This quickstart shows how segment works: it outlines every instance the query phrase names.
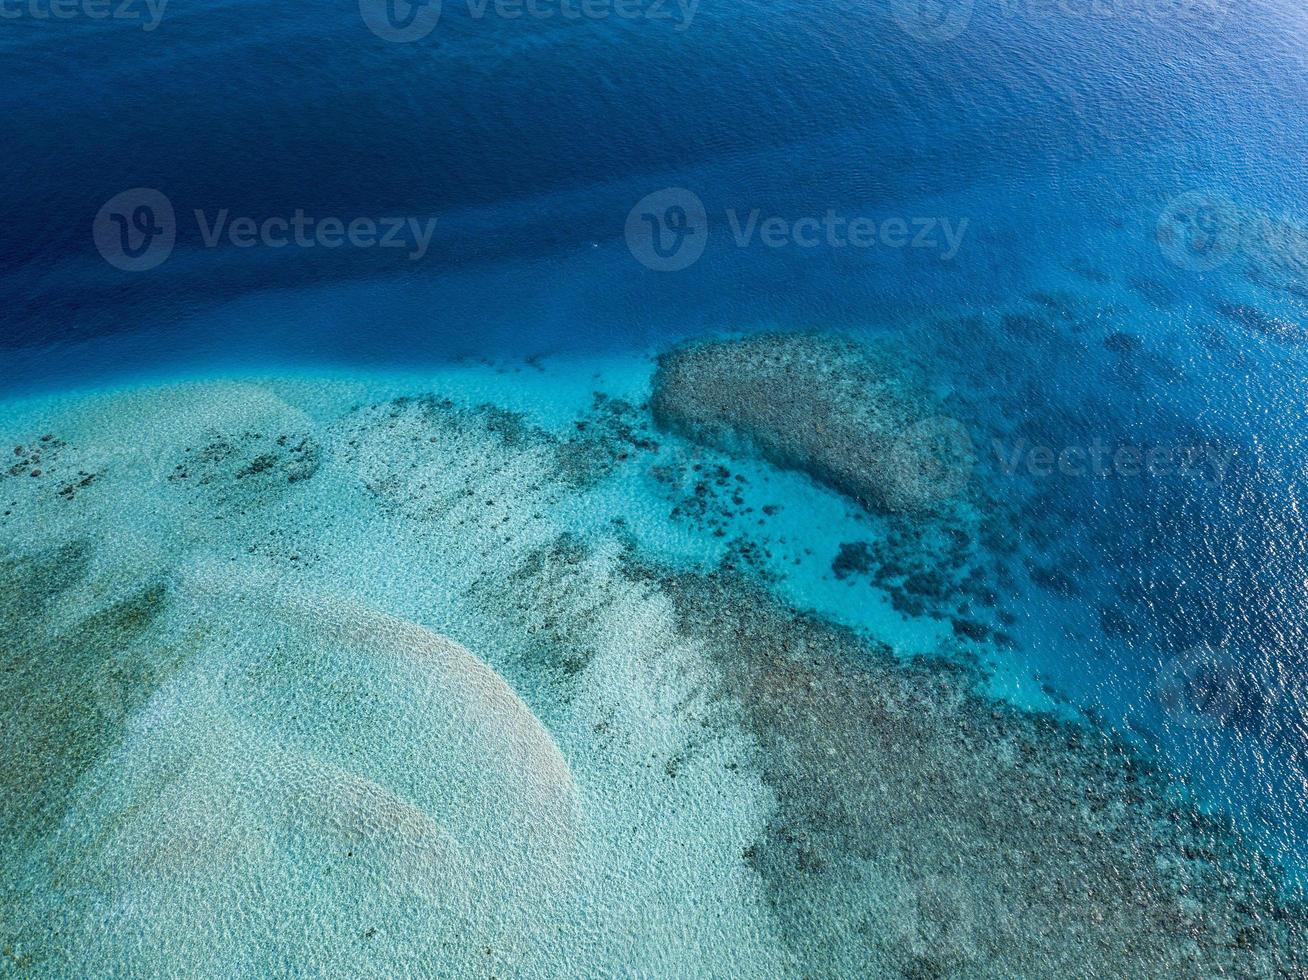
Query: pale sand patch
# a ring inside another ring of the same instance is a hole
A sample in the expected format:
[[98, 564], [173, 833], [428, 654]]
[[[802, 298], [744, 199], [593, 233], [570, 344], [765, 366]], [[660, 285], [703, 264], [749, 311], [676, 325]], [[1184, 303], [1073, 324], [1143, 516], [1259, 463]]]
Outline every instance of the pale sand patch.
[[[536, 859], [541, 867], [568, 861], [581, 817], [577, 791], [569, 766], [551, 735], [502, 677], [461, 645], [430, 630], [357, 601], [307, 592], [290, 587], [260, 567], [232, 568], [229, 563], [199, 563], [183, 579], [204, 605], [236, 606], [253, 622], [276, 622], [290, 629], [285, 641], [295, 654], [277, 660], [277, 685], [298, 683], [315, 669], [338, 673], [340, 682], [372, 687], [380, 677], [418, 698], [430, 698], [441, 710], [420, 712], [427, 704], [393, 706], [403, 717], [350, 719], [347, 723], [382, 723], [387, 736], [410, 721], [412, 746], [381, 745], [397, 765], [436, 765], [459, 772], [456, 783], [477, 793], [477, 798], [457, 801], [462, 809], [517, 816], [523, 834], [548, 842], [551, 861]], [[362, 660], [337, 657], [344, 650], [364, 655]], [[419, 748], [429, 748], [437, 754], [424, 761]], [[392, 698], [394, 690], [379, 690], [377, 697]], [[355, 739], [356, 733], [342, 731], [340, 739]], [[262, 664], [250, 668], [265, 677]]]

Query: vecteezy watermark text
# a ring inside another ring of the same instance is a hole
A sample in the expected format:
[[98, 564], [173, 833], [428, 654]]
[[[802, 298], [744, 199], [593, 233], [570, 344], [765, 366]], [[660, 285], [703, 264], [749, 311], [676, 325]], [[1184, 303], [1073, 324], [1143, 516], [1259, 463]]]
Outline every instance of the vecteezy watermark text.
[[[1155, 25], [1169, 23], [1209, 30], [1220, 30], [1229, 12], [1230, 0], [997, 0], [999, 15], [1009, 20], [1022, 20], [1035, 28], [1056, 20], [1111, 21], [1143, 23]], [[976, 0], [889, 0], [892, 19], [906, 34], [919, 41], [938, 44], [956, 39], [968, 29], [977, 10]]]
[[151, 32], [158, 27], [163, 17], [168, 0], [0, 0], [0, 20], [64, 21], [82, 18], [92, 20], [142, 21], [142, 31]]
[[218, 247], [224, 239], [235, 248], [267, 247], [272, 248], [299, 247], [408, 248], [411, 260], [420, 260], [428, 250], [435, 230], [436, 218], [419, 219], [412, 217], [356, 217], [347, 221], [337, 217], [314, 218], [297, 208], [290, 218], [275, 216], [258, 221], [248, 216], [232, 218], [226, 208], [209, 215], [198, 209], [194, 213], [204, 247]]
[[473, 19], [482, 19], [490, 14], [508, 20], [524, 18], [542, 20], [606, 20], [612, 18], [632, 20], [671, 21], [678, 32], [688, 29], [698, 10], [701, 0], [466, 0], [469, 14]]
[[[941, 260], [950, 261], [957, 255], [970, 220], [936, 216], [874, 218], [869, 216], [841, 214], [831, 208], [821, 214], [795, 216], [767, 215], [760, 208], [747, 211], [727, 209], [723, 215], [732, 242], [737, 248], [862, 249], [919, 249], [936, 253]], [[629, 212], [624, 231], [629, 252], [644, 266], [659, 272], [680, 271], [695, 263], [704, 253], [709, 235], [709, 216], [699, 196], [684, 188], [667, 188], [646, 196]]]
[[1068, 445], [1057, 448], [1020, 439], [1008, 445], [1001, 439], [992, 439], [992, 447], [999, 470], [1009, 476], [1021, 473], [1031, 477], [1115, 478], [1196, 479], [1216, 484], [1223, 480], [1234, 458], [1235, 451], [1208, 444], [1143, 446], [1131, 444], [1111, 444], [1096, 436], [1084, 445]]
[[[464, 0], [466, 19], [477, 21], [492, 17], [506, 21], [521, 20], [603, 21], [614, 19], [633, 21], [638, 20], [671, 23], [675, 31], [682, 32], [689, 28], [699, 8], [700, 0]], [[388, 42], [406, 43], [422, 40], [435, 29], [442, 15], [442, 0], [359, 0], [360, 14], [366, 26], [377, 36]]]
[[[200, 246], [213, 249], [224, 245], [240, 249], [260, 247], [272, 249], [297, 248], [407, 249], [407, 257], [416, 262], [426, 255], [435, 232], [436, 219], [400, 216], [384, 217], [358, 216], [347, 219], [333, 216], [317, 217], [298, 207], [290, 216], [234, 216], [228, 208], [207, 212], [201, 208], [192, 211]], [[127, 271], [145, 271], [159, 266], [171, 255], [178, 236], [178, 221], [172, 203], [162, 192], [151, 188], [135, 188], [112, 197], [100, 210], [93, 223], [93, 242], [104, 259], [115, 267]]]
[[1055, 18], [1131, 22], [1158, 24], [1172, 22], [1215, 30], [1221, 27], [1226, 17], [1230, 4], [1229, 0], [1001, 0], [1000, 6], [1005, 16], [1013, 19], [1020, 18], [1033, 22], [1047, 21]]
[[766, 247], [833, 248], [914, 248], [938, 251], [941, 259], [948, 261], [957, 255], [970, 220], [964, 216], [955, 224], [949, 217], [890, 217], [881, 221], [868, 217], [847, 217], [829, 209], [821, 217], [811, 216], [792, 219], [776, 216], [763, 218], [761, 210], [755, 209], [744, 215], [729, 208], [726, 215], [734, 243], [739, 247], [749, 247], [756, 239]]

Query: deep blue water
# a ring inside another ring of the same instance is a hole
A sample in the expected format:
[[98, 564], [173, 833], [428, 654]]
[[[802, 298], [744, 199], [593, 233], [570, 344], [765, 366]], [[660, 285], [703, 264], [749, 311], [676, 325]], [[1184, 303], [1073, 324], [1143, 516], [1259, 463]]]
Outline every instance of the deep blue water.
[[[367, 30], [355, 2], [269, 4], [171, 0], [156, 30], [117, 20], [0, 19], [0, 112], [5, 120], [0, 218], [0, 390], [6, 394], [126, 376], [287, 364], [415, 367], [464, 355], [523, 356], [572, 350], [643, 349], [708, 331], [814, 327], [896, 338], [938, 374], [992, 465], [991, 445], [1221, 446], [1232, 455], [1221, 481], [989, 474], [1017, 505], [1008, 541], [1033, 579], [1018, 584], [1020, 650], [1060, 691], [1152, 744], [1218, 808], [1233, 811], [1287, 860], [1306, 865], [1308, 530], [1304, 526], [1305, 369], [1308, 365], [1308, 255], [1293, 231], [1307, 211], [1308, 14], [1288, 0], [1246, 5], [979, 1], [958, 37], [928, 44], [900, 27], [887, 0], [704, 0], [691, 20], [594, 20], [477, 18], [448, 0], [431, 35], [411, 44], [390, 43]], [[400, 250], [205, 247], [192, 212], [238, 216], [435, 217], [432, 246], [419, 262]], [[826, 214], [967, 220], [966, 235], [952, 260], [931, 249], [734, 246], [728, 212], [795, 219]], [[1156, 233], [1171, 200], [1190, 191], [1230, 200], [1248, 226], [1270, 216], [1291, 231], [1277, 258], [1246, 248], [1211, 270], [1170, 260]], [[161, 190], [179, 215], [175, 252], [150, 272], [119, 272], [96, 252], [91, 223], [107, 199], [137, 186]], [[710, 225], [704, 258], [679, 273], [649, 271], [627, 249], [623, 228], [636, 201], [664, 187], [687, 187], [703, 201]], [[1217, 727], [1178, 724], [1168, 708], [1167, 671], [1179, 669], [1183, 682], [1225, 690]]]

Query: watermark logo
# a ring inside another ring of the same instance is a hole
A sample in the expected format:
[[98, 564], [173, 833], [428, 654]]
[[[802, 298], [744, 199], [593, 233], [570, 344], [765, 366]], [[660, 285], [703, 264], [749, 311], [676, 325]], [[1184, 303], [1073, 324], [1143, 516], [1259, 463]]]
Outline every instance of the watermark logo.
[[1204, 191], [1191, 191], [1172, 198], [1159, 218], [1155, 230], [1155, 238], [1165, 257], [1176, 266], [1189, 271], [1208, 272], [1227, 264], [1240, 249], [1243, 238], [1243, 223], [1240, 211], [1233, 201], [1224, 194]]
[[93, 223], [93, 240], [102, 257], [111, 265], [123, 271], [138, 272], [150, 270], [160, 265], [171, 255], [176, 239], [176, 219], [171, 201], [159, 190], [141, 187], [118, 193], [102, 206]]
[[249, 216], [232, 216], [228, 209], [224, 208], [210, 214], [198, 209], [193, 212], [203, 247], [215, 248], [225, 243], [239, 249], [262, 247], [272, 249], [295, 248], [306, 249], [313, 248], [334, 249], [344, 247], [356, 249], [391, 248], [408, 250], [408, 258], [414, 261], [422, 259], [429, 249], [435, 230], [437, 218], [393, 217], [376, 218], [361, 216], [347, 220], [332, 216], [317, 218], [298, 208], [290, 217], [271, 216], [258, 220]]
[[1276, 689], [1257, 658], [1243, 658], [1227, 647], [1202, 643], [1188, 648], [1162, 665], [1155, 678], [1155, 693], [1170, 723], [1191, 731], [1213, 731], [1224, 729], [1247, 733], [1258, 731], [1268, 723], [1274, 705]]
[[1235, 450], [1210, 444], [1163, 444], [1148, 446], [1125, 443], [1111, 443], [1098, 436], [1081, 445], [1071, 444], [1057, 447], [1020, 438], [1009, 444], [997, 438], [991, 441], [997, 467], [1006, 477], [1021, 474], [1033, 478], [1063, 477], [1068, 478], [1117, 479], [1126, 478], [1194, 480], [1220, 485], [1235, 458]]
[[674, 272], [686, 269], [701, 257], [707, 245], [708, 233], [708, 219], [703, 202], [696, 194], [683, 188], [667, 188], [647, 195], [629, 212], [625, 227], [625, 240], [632, 255], [644, 266], [657, 272]]
[[141, 22], [143, 32], [153, 32], [161, 23], [168, 0], [83, 0], [0, 0], [0, 20], [64, 21], [82, 18], [95, 21], [108, 20]]
[[890, 0], [892, 17], [901, 29], [912, 38], [927, 43], [942, 43], [955, 39], [965, 31], [970, 24], [975, 0]]
[[[489, 17], [509, 21], [519, 20], [606, 21], [611, 19], [673, 22], [677, 33], [689, 29], [697, 12], [700, 0], [466, 0], [466, 19], [478, 22]], [[441, 0], [359, 0], [360, 11], [365, 23], [373, 33], [384, 40], [405, 43], [421, 40], [433, 31], [441, 17]]]
[[[289, 216], [234, 216], [227, 207], [210, 212], [198, 209], [193, 210], [196, 238], [203, 248], [331, 249], [405, 249], [411, 262], [421, 260], [428, 252], [436, 230], [437, 218], [355, 216], [349, 220], [333, 216], [315, 217], [298, 208]], [[93, 224], [93, 237], [97, 250], [114, 268], [134, 272], [148, 271], [162, 264], [171, 254], [176, 242], [179, 224], [171, 202], [162, 192], [147, 188], [138, 188], [116, 195], [102, 207]]]
[[[847, 216], [830, 209], [823, 214], [796, 216], [766, 215], [759, 209], [744, 211], [726, 209], [722, 222], [730, 232], [730, 241], [736, 248], [855, 249], [920, 249], [936, 252], [943, 261], [953, 260], [961, 245], [970, 221], [965, 217], [956, 222], [948, 217], [891, 217], [880, 219], [864, 216]], [[695, 263], [703, 254], [708, 242], [709, 222], [703, 202], [696, 194], [683, 188], [668, 188], [646, 196], [628, 214], [624, 234], [630, 252], [643, 266], [661, 272], [680, 271]]]
[[742, 248], [750, 247], [756, 241], [768, 248], [834, 249], [911, 248], [937, 252], [942, 260], [949, 261], [955, 257], [966, 233], [970, 219], [964, 217], [955, 222], [947, 217], [926, 216], [909, 218], [896, 216], [879, 220], [865, 216], [847, 217], [829, 209], [822, 216], [812, 215], [793, 219], [782, 216], [764, 217], [758, 208], [744, 214], [729, 208], [726, 218], [735, 246]]
[[962, 492], [971, 476], [977, 460], [972, 438], [966, 427], [958, 420], [945, 416], [933, 416], [921, 420], [906, 428], [890, 447], [888, 458], [892, 469], [915, 504], [920, 506], [948, 500]]
[[442, 0], [359, 0], [359, 10], [365, 25], [378, 37], [388, 42], [409, 43], [421, 40], [429, 35], [438, 24], [442, 11]]
[[973, 964], [983, 930], [986, 936], [1011, 929], [1009, 911], [996, 903], [987, 903], [984, 913], [978, 903], [978, 897], [961, 869], [952, 874], [941, 874], [931, 871], [911, 876], [896, 876], [878, 881], [878, 890], [887, 900], [886, 928], [882, 941], [898, 956], [903, 976], [966, 976], [968, 964]]

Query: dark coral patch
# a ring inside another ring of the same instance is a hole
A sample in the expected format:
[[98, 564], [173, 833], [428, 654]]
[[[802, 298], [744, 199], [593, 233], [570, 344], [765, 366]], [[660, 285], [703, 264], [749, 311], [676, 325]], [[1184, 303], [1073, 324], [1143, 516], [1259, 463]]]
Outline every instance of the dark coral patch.
[[594, 392], [591, 410], [586, 416], [574, 422], [572, 433], [559, 441], [557, 451], [561, 478], [576, 488], [588, 487], [613, 472], [618, 466], [638, 455], [656, 452], [660, 444], [649, 435], [649, 413], [623, 399], [611, 397], [602, 392]]
[[847, 542], [840, 545], [838, 553], [831, 566], [833, 572], [837, 578], [843, 580], [854, 574], [869, 574], [876, 566], [875, 555], [871, 545], [866, 542]]
[[1252, 331], [1289, 345], [1300, 345], [1308, 343], [1308, 328], [1301, 323], [1273, 315], [1256, 307], [1219, 300], [1214, 302], [1214, 307], [1218, 313]]
[[64, 470], [63, 459], [69, 444], [48, 432], [36, 439], [16, 445], [12, 448], [12, 458], [0, 473], [0, 480], [10, 477], [19, 477], [24, 476], [38, 478], [55, 475]]
[[322, 449], [313, 437], [299, 433], [267, 433], [247, 430], [239, 433], [210, 432], [204, 444], [186, 447], [182, 458], [167, 475], [168, 484], [197, 493], [213, 509], [212, 518], [221, 520], [233, 513], [246, 513], [247, 509], [261, 507], [287, 495], [296, 485], [314, 478], [322, 463]]
[[651, 409], [658, 426], [717, 449], [761, 455], [777, 465], [802, 471], [873, 510], [892, 512], [928, 510], [964, 489], [974, 458], [966, 429], [944, 416], [923, 394], [923, 385], [887, 357], [880, 359], [853, 342], [832, 336], [769, 334], [682, 347], [663, 354], [655, 377]]
[[1129, 354], [1134, 353], [1142, 349], [1143, 343], [1138, 337], [1121, 331], [1114, 331], [1105, 338], [1103, 345], [1106, 350], [1118, 354]]

